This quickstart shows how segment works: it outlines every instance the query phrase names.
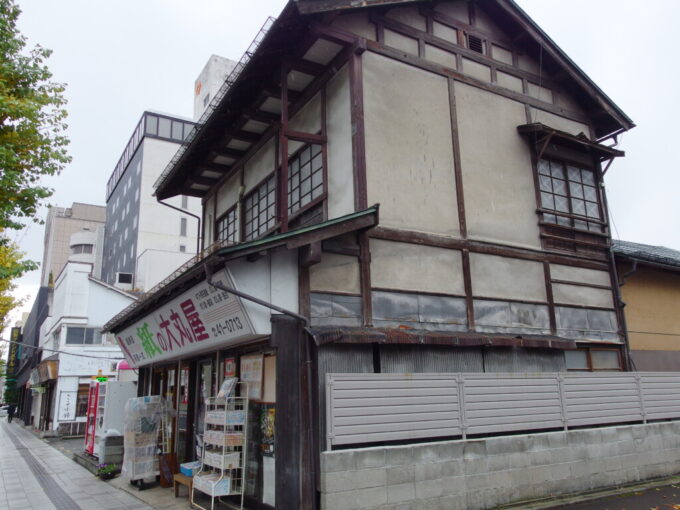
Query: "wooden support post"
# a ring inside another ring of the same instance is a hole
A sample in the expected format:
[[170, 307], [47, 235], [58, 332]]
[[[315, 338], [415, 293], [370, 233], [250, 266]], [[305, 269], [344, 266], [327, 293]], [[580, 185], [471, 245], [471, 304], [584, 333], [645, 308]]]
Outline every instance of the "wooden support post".
[[275, 440], [275, 450], [280, 461], [276, 463], [275, 486], [276, 505], [279, 510], [311, 510], [316, 497], [314, 482], [313, 446], [309, 440], [312, 424], [309, 420], [311, 400], [307, 375], [306, 350], [307, 335], [302, 322], [294, 318], [283, 315], [271, 315], [272, 331], [270, 344], [277, 349], [276, 366], [276, 388], [277, 418]]

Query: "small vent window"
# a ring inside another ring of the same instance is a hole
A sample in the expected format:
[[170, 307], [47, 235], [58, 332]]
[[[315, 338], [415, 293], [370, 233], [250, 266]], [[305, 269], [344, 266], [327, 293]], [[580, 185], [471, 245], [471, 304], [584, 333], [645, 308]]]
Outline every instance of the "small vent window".
[[468, 45], [469, 49], [478, 53], [484, 54], [484, 41], [480, 38], [476, 36], [468, 34], [467, 38], [468, 40]]
[[124, 284], [132, 284], [132, 276], [134, 276], [130, 273], [117, 273], [117, 283]]

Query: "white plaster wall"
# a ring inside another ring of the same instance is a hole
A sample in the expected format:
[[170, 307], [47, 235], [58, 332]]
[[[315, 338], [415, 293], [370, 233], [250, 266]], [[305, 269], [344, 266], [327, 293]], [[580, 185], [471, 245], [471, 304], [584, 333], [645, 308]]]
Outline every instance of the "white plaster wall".
[[456, 58], [455, 54], [431, 45], [427, 44], [425, 46], [425, 55], [428, 60], [452, 69], [457, 69], [457, 65]]
[[550, 264], [551, 278], [555, 280], [561, 280], [609, 286], [611, 283], [610, 275], [608, 272], [584, 268], [575, 267], [556, 264]]
[[[233, 206], [238, 200], [241, 176], [240, 172], [237, 172], [224, 183], [219, 189], [217, 193], [217, 207], [215, 220], [221, 216]], [[213, 237], [210, 237], [211, 242], [208, 244], [212, 244]], [[208, 205], [212, 206], [212, 199]], [[212, 209], [207, 209], [208, 211], [212, 211]], [[239, 222], [237, 222], [237, 228], [238, 226]]]
[[550, 127], [575, 135], [583, 133], [590, 139], [590, 132], [589, 127], [585, 124], [581, 123], [532, 107], [531, 110], [531, 121], [534, 123], [542, 123]]
[[214, 208], [213, 203], [216, 197], [212, 197], [207, 200], [203, 206], [205, 213], [202, 217], [203, 226], [202, 224], [203, 233], [202, 248], [206, 248], [212, 244], [214, 239], [213, 231], [215, 218], [213, 212]]
[[91, 269], [91, 265], [89, 264], [74, 262], [69, 262], [65, 267], [55, 285], [52, 315], [56, 321], [65, 316], [80, 317], [86, 316], [88, 308], [89, 276]]
[[464, 289], [461, 252], [456, 250], [374, 239], [370, 239], [371, 259], [371, 286], [377, 288], [426, 292], [437, 292], [449, 294], [464, 294]]
[[88, 319], [88, 325], [92, 327], [101, 327], [115, 315], [135, 300], [131, 297], [92, 281], [88, 279], [89, 287], [89, 297], [86, 315]]
[[491, 82], [491, 69], [490, 67], [472, 60], [465, 58], [462, 59], [463, 67], [463, 72], [468, 75], [479, 80], [487, 82]]
[[310, 290], [324, 292], [339, 292], [359, 294], [361, 290], [360, 285], [360, 272], [358, 259], [355, 257], [329, 253], [324, 253], [323, 258], [321, 262], [310, 267]]
[[447, 80], [442, 77], [366, 51], [364, 55], [364, 90], [368, 204], [380, 203], [381, 224], [386, 226], [458, 236], [459, 233]]
[[348, 69], [345, 64], [330, 81], [327, 86], [327, 130], [328, 140], [327, 144], [328, 182], [328, 213], [329, 219], [345, 215], [354, 211], [354, 180], [352, 156], [352, 139], [349, 80]]
[[245, 192], [247, 193], [260, 183], [263, 179], [274, 171], [276, 162], [275, 147], [275, 140], [272, 136], [245, 164], [245, 172], [244, 176]]
[[[153, 185], [171, 159], [179, 148], [179, 144], [161, 140], [145, 138], [143, 144], [143, 158], [139, 204], [137, 254], [141, 253], [148, 249], [154, 249], [172, 251], [179, 251], [179, 244], [185, 245], [188, 253], [195, 253], [198, 222], [194, 217], [179, 212], [158, 203], [153, 195]], [[199, 198], [189, 197], [187, 211], [196, 215], [201, 216], [201, 204]], [[183, 216], [187, 221], [187, 236], [180, 237], [180, 220]], [[181, 195], [163, 201], [176, 207], [181, 208]]]
[[413, 55], [418, 55], [418, 40], [404, 35], [389, 29], [385, 27], [384, 32], [384, 43], [385, 45]]
[[[289, 121], [289, 129], [305, 133], [317, 134], [321, 129], [321, 104], [320, 93], [317, 93], [314, 97], [303, 106]], [[289, 156], [305, 144], [299, 141], [289, 140], [288, 145], [288, 152]]]
[[[235, 287], [249, 294], [294, 312], [298, 313], [298, 276], [296, 252], [288, 252], [285, 248], [274, 252], [253, 262], [249, 262], [243, 259], [239, 259], [227, 262], [227, 266], [232, 275]], [[243, 299], [244, 307], [249, 315], [255, 330], [258, 334], [266, 335], [271, 333], [271, 326], [270, 319], [272, 310]]]
[[137, 257], [137, 274], [134, 284], [136, 288], [148, 290], [155, 286], [181, 266], [191, 258], [193, 254], [174, 251], [167, 251], [147, 249]]
[[546, 301], [546, 294], [543, 263], [476, 253], [471, 253], [470, 257], [472, 291], [474, 296], [479, 297], [514, 299], [522, 299], [534, 301]]
[[577, 286], [565, 284], [553, 284], [552, 286], [554, 301], [559, 304], [571, 304], [585, 306], [591, 306], [613, 308], [613, 296], [611, 291], [603, 289], [590, 288], [581, 286]]
[[457, 82], [455, 88], [467, 226], [469, 238], [540, 248], [540, 241], [532, 165], [528, 145], [517, 132], [517, 126], [526, 123], [524, 107], [521, 103]]

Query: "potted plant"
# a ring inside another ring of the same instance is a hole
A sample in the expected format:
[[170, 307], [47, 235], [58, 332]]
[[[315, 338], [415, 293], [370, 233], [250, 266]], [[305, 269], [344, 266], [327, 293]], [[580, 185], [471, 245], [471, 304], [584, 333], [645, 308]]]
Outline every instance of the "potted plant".
[[97, 465], [97, 469], [96, 474], [101, 480], [108, 480], [114, 478], [117, 472], [117, 466], [114, 464], [108, 464], [105, 463]]

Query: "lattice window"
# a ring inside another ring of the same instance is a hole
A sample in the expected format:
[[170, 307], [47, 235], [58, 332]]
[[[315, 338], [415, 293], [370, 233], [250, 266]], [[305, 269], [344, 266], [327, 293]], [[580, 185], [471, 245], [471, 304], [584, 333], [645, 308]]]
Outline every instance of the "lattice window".
[[300, 210], [305, 206], [324, 194], [323, 158], [321, 145], [312, 144], [304, 147], [289, 161], [288, 192], [288, 213], [292, 214]]
[[276, 226], [276, 176], [272, 175], [244, 199], [244, 236], [245, 240], [251, 240], [263, 235]]
[[237, 208], [235, 205], [217, 221], [216, 230], [217, 236], [217, 240], [220, 241], [226, 242], [226, 244], [235, 244], [237, 241], [237, 232], [236, 228], [237, 224]]
[[538, 163], [539, 184], [542, 210], [554, 211], [559, 214], [543, 213], [543, 222], [569, 226], [578, 229], [596, 232], [603, 232], [603, 221], [594, 171], [559, 162], [551, 161], [541, 159]]

